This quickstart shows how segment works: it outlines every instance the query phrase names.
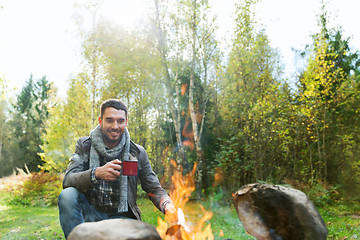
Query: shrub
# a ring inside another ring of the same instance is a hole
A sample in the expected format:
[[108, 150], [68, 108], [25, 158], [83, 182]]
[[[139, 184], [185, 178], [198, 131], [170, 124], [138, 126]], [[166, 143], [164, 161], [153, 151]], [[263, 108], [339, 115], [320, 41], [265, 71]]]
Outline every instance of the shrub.
[[33, 173], [24, 181], [23, 185], [14, 190], [10, 202], [12, 204], [19, 204], [37, 206], [45, 206], [56, 205], [58, 197], [62, 189], [62, 177], [58, 174], [53, 174], [49, 172], [40, 171], [40, 172]]
[[294, 188], [304, 192], [314, 204], [318, 207], [322, 207], [326, 205], [330, 205], [335, 203], [340, 200], [341, 200], [341, 195], [339, 191], [337, 186], [334, 186], [319, 180], [312, 183], [308, 183], [295, 180], [287, 179], [285, 179], [284, 182], [285, 184], [289, 185]]
[[321, 181], [319, 181], [314, 184], [311, 187], [307, 192], [308, 197], [312, 200], [317, 207], [322, 207], [326, 205], [333, 204], [340, 198], [339, 193], [336, 186], [333, 186], [325, 183]]

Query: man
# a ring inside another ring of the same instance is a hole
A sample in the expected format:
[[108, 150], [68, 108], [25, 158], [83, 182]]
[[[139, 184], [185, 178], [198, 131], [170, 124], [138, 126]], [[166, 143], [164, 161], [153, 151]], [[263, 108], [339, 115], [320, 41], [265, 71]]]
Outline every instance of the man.
[[[137, 190], [137, 180], [139, 179], [143, 190], [147, 192], [150, 198], [156, 207], [164, 213], [167, 211], [174, 211], [174, 207], [171, 200], [164, 189], [161, 186], [158, 179], [152, 170], [146, 152], [144, 148], [132, 142], [127, 127], [128, 120], [127, 115], [127, 108], [125, 104], [119, 100], [110, 99], [102, 103], [100, 108], [101, 114], [99, 118], [99, 124], [95, 129], [90, 132], [90, 136], [81, 138], [77, 142], [75, 152], [72, 157], [63, 181], [63, 186], [64, 190], [60, 194], [58, 203], [59, 209], [60, 222], [66, 238], [75, 226], [84, 222], [92, 222], [112, 218], [129, 218], [141, 220], [140, 210], [136, 204]], [[121, 173], [123, 161], [138, 159], [138, 172], [137, 176], [126, 176]]]

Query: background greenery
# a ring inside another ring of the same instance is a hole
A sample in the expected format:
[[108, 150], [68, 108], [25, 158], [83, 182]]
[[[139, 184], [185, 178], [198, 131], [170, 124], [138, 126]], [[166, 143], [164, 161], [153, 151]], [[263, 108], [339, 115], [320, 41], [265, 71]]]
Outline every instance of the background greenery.
[[278, 50], [271, 48], [265, 28], [256, 22], [256, 14], [253, 9], [257, 2], [252, 0], [238, 0], [232, 41], [227, 52], [222, 52], [219, 46], [222, 42], [216, 38], [217, 25], [216, 18], [209, 14], [210, 5], [205, 1], [183, 1], [155, 1], [153, 12], [148, 21], [131, 32], [97, 15], [95, 10], [99, 5], [84, 7], [94, 16], [95, 24], [91, 29], [85, 29], [79, 22], [79, 34], [82, 38], [83, 71], [75, 77], [68, 80], [69, 88], [64, 99], [58, 97], [51, 81], [45, 77], [38, 79], [29, 78], [14, 100], [2, 99], [0, 106], [0, 176], [8, 176], [16, 167], [21, 168], [26, 164], [30, 171], [42, 170], [61, 173], [65, 170], [77, 139], [88, 134], [97, 125], [98, 107], [102, 101], [109, 98], [121, 98], [129, 107], [129, 130], [133, 140], [146, 148], [153, 167], [166, 184], [169, 177], [169, 162], [172, 158], [187, 171], [196, 161], [196, 192], [198, 197], [205, 196], [215, 190], [212, 186], [219, 185], [224, 192], [232, 193], [245, 184], [260, 181], [282, 184], [289, 184], [306, 192], [323, 188], [337, 198], [358, 199], [360, 184], [359, 135], [360, 117], [359, 52], [349, 47], [350, 38], [342, 35], [341, 26], [328, 28], [330, 18], [325, 2], [318, 16], [320, 31], [312, 36], [314, 42], [298, 53], [306, 63], [299, 73], [295, 84], [283, 78]]
[[[166, 189], [170, 184], [171, 171], [169, 162], [173, 159], [187, 171], [197, 162], [195, 198], [209, 199], [214, 194], [222, 193], [220, 201], [230, 202], [231, 194], [247, 183], [266, 182], [277, 184], [288, 184], [306, 193], [318, 206], [323, 208], [344, 201], [358, 201], [360, 194], [360, 113], [359, 51], [350, 48], [350, 36], [344, 36], [340, 26], [329, 28], [331, 17], [326, 8], [326, 2], [318, 15], [319, 32], [312, 36], [313, 42], [298, 52], [304, 63], [304, 67], [298, 69], [295, 83], [284, 78], [279, 50], [271, 48], [265, 27], [258, 24], [254, 7], [258, 0], [241, 0], [237, 2], [232, 39], [226, 52], [219, 47], [223, 42], [216, 37], [217, 19], [208, 12], [211, 7], [207, 1], [186, 0], [182, 1], [155, 1], [149, 21], [129, 31], [96, 14], [96, 8], [102, 7], [100, 3], [83, 7], [94, 17], [94, 25], [90, 30], [79, 24], [79, 36], [83, 39], [82, 44], [83, 69], [78, 75], [66, 80], [70, 84], [65, 98], [59, 98], [50, 78], [33, 79], [31, 75], [25, 85], [14, 99], [5, 98], [6, 94], [3, 79], [1, 79], [0, 126], [0, 176], [8, 176], [17, 168], [28, 168], [39, 185], [29, 184], [15, 190], [12, 204], [47, 206], [55, 203], [60, 187], [58, 174], [64, 173], [77, 139], [88, 134], [96, 126], [100, 103], [109, 98], [119, 98], [129, 106], [129, 130], [133, 141], [143, 145], [146, 149], [153, 167]], [[42, 196], [36, 199], [28, 196]]]

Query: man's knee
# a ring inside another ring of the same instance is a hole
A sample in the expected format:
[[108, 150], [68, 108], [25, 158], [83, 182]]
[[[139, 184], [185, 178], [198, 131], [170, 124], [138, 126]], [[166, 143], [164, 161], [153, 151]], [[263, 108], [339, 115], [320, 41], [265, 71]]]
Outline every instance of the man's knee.
[[58, 203], [59, 207], [63, 205], [64, 206], [68, 206], [73, 204], [76, 203], [80, 193], [76, 188], [72, 187], [67, 187], [69, 188], [63, 189], [58, 198]]

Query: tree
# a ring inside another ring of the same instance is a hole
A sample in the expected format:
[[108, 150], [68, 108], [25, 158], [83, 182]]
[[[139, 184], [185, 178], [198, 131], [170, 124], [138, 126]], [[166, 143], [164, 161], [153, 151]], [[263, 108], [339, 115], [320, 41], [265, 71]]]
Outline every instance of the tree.
[[105, 74], [101, 80], [102, 88], [98, 99], [103, 100], [110, 98], [118, 98], [123, 100], [128, 106], [130, 119], [129, 130], [133, 135], [132, 139], [140, 144], [146, 146], [149, 133], [149, 120], [153, 118], [152, 114], [158, 107], [155, 103], [159, 101], [159, 96], [162, 96], [162, 90], [157, 79], [159, 69], [159, 65], [154, 54], [154, 44], [148, 32], [143, 28], [139, 27], [132, 31], [128, 31], [121, 27], [110, 23], [104, 20], [99, 26], [98, 30], [101, 36], [99, 39], [99, 48], [104, 59], [105, 59], [102, 67]]
[[[348, 39], [343, 40], [341, 30], [332, 29], [328, 29], [328, 18], [325, 4], [323, 3], [322, 11], [319, 17], [320, 32], [314, 35], [307, 68], [300, 79], [301, 86], [299, 95], [302, 105], [301, 112], [307, 119], [307, 133], [309, 140], [309, 151], [312, 151], [311, 157], [313, 166], [311, 174], [312, 178], [328, 183], [335, 184], [341, 182], [345, 178], [344, 174], [338, 174], [338, 168], [343, 169], [343, 173], [353, 172], [356, 161], [348, 154], [352, 151], [352, 155], [360, 150], [353, 144], [359, 140], [351, 136], [359, 130], [357, 122], [356, 112], [359, 107], [355, 104], [358, 94], [356, 79], [359, 72], [359, 61], [357, 52], [351, 52], [348, 43]], [[359, 178], [355, 177], [353, 181], [359, 181]], [[349, 146], [352, 150], [349, 153]]]
[[17, 101], [13, 106], [12, 118], [10, 122], [14, 129], [13, 140], [14, 147], [18, 149], [12, 153], [16, 167], [23, 167], [25, 163], [32, 172], [38, 170], [38, 165], [41, 165], [41, 160], [37, 153], [41, 153], [40, 145], [42, 144], [41, 135], [46, 132], [45, 123], [49, 115], [49, 101], [48, 103], [52, 88], [51, 83], [44, 77], [34, 82], [32, 74], [17, 97]]
[[287, 105], [280, 106], [290, 100], [288, 87], [279, 81], [281, 70], [277, 53], [270, 45], [269, 40], [264, 30], [258, 26], [252, 8], [258, 1], [248, 0], [240, 1], [236, 6], [236, 19], [232, 47], [229, 54], [229, 60], [226, 71], [226, 77], [219, 83], [221, 96], [219, 109], [222, 120], [218, 133], [220, 140], [217, 154], [215, 160], [215, 166], [220, 168], [224, 174], [226, 188], [260, 180], [264, 181], [268, 180], [277, 181], [283, 177], [281, 169], [284, 157], [280, 149], [286, 149], [285, 145], [279, 148], [286, 139], [286, 134], [278, 134], [285, 131], [278, 123], [286, 123], [283, 118], [287, 118]]
[[86, 13], [90, 13], [91, 23], [92, 23], [90, 29], [86, 29], [87, 26], [81, 20], [81, 16], [77, 20], [77, 24], [79, 28], [78, 32], [82, 40], [81, 53], [83, 57], [84, 63], [84, 67], [81, 75], [87, 79], [84, 84], [88, 89], [90, 93], [89, 97], [92, 104], [90, 110], [91, 108], [91, 114], [92, 124], [94, 127], [97, 125], [98, 109], [100, 95], [100, 91], [104, 78], [103, 65], [104, 67], [104, 58], [100, 48], [101, 34], [99, 31], [99, 17], [100, 19], [99, 11], [102, 6], [102, 0], [94, 0], [92, 1], [88, 1], [84, 4], [79, 6], [80, 9], [85, 9]]
[[5, 92], [5, 82], [1, 77], [0, 80], [0, 117], [0, 159], [2, 158], [3, 140], [5, 135], [4, 131], [5, 119], [6, 119], [5, 114], [5, 101], [3, 100]]
[[10, 103], [5, 100], [0, 100], [0, 165], [2, 166], [0, 169], [0, 177], [7, 176], [11, 174], [14, 168], [14, 163], [13, 158], [11, 154], [13, 152], [11, 148], [11, 144], [12, 128], [10, 124], [9, 126], [9, 104]]
[[77, 140], [81, 137], [88, 136], [92, 129], [91, 106], [92, 102], [88, 99], [90, 94], [84, 86], [86, 79], [81, 73], [78, 77], [69, 80], [70, 86], [67, 92], [67, 97], [66, 101], [62, 101], [58, 100], [56, 105], [52, 106], [49, 110], [50, 116], [46, 124], [47, 128], [47, 133], [42, 135], [43, 145], [41, 146], [42, 152], [40, 155], [43, 163], [42, 169], [50, 171], [61, 172], [65, 171], [68, 164], [68, 161], [75, 149], [74, 148]]
[[[154, 0], [155, 6], [155, 16], [153, 22], [153, 26], [157, 42], [157, 47], [160, 57], [160, 61], [163, 67], [164, 77], [164, 83], [167, 94], [167, 102], [172, 120], [174, 124], [177, 145], [179, 156], [178, 165], [180, 165], [180, 161], [184, 168], [188, 170], [188, 162], [183, 144], [181, 122], [180, 88], [178, 72], [181, 67], [180, 64], [180, 46], [174, 46], [176, 41], [172, 40], [170, 34], [172, 26], [167, 26], [166, 22], [173, 21], [174, 15], [168, 12], [169, 7], [164, 4], [160, 4], [158, 0]], [[173, 24], [173, 28], [177, 34], [179, 30], [177, 24]], [[176, 47], [175, 54], [171, 54], [170, 46]], [[167, 12], [170, 16], [166, 16]], [[170, 73], [174, 71], [174, 75]], [[172, 55], [175, 57], [168, 57]]]
[[[159, 11], [158, 1], [155, 1], [156, 5], [156, 19], [158, 43], [158, 47], [164, 69], [169, 102], [176, 131], [178, 144], [182, 147], [182, 141], [180, 125], [180, 89], [181, 87], [188, 92], [188, 106], [187, 110], [191, 123], [192, 132], [191, 137], [194, 142], [196, 153], [197, 170], [196, 173], [196, 181], [197, 195], [199, 196], [203, 179], [203, 168], [204, 154], [202, 146], [202, 136], [205, 122], [205, 118], [208, 108], [208, 103], [213, 93], [214, 86], [217, 79], [217, 74], [219, 59], [219, 50], [214, 36], [216, 28], [215, 23], [215, 18], [209, 17], [208, 12], [209, 6], [207, 1], [195, 1], [185, 1], [175, 2], [172, 4], [175, 14], [170, 14], [171, 24], [166, 29], [164, 22], [166, 21], [160, 19], [161, 15]], [[189, 82], [187, 86], [180, 83], [180, 75], [186, 76], [186, 72], [189, 72]]]
[[[189, 110], [192, 124], [192, 128], [194, 135], [194, 139], [197, 155], [196, 163], [197, 161], [196, 181], [197, 193], [198, 197], [201, 187], [203, 171], [203, 160], [204, 162], [203, 150], [201, 141], [206, 113], [207, 103], [211, 95], [207, 92], [210, 90], [209, 84], [210, 72], [211, 68], [216, 69], [216, 59], [217, 43], [214, 37], [214, 33], [215, 29], [214, 24], [214, 19], [208, 20], [206, 13], [209, 7], [207, 1], [198, 1], [194, 0], [188, 2], [186, 7], [185, 16], [191, 16], [186, 21], [188, 29], [192, 36], [190, 42], [191, 48], [190, 57], [190, 73], [189, 96]], [[196, 103], [194, 95], [195, 90], [195, 78], [197, 74], [200, 77], [201, 85], [204, 91], [201, 97], [202, 102], [197, 102], [198, 108], [194, 107]], [[216, 73], [211, 77], [216, 78]]]

